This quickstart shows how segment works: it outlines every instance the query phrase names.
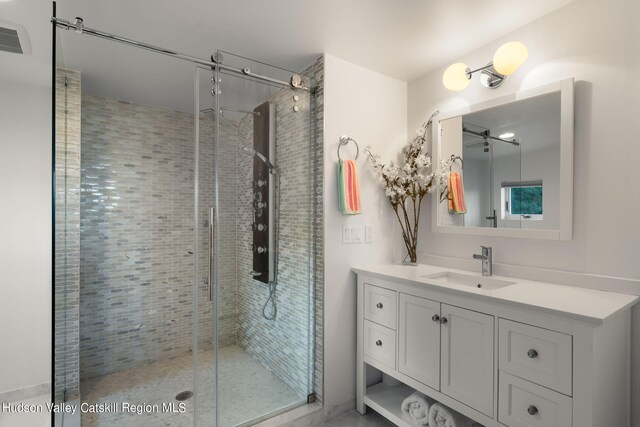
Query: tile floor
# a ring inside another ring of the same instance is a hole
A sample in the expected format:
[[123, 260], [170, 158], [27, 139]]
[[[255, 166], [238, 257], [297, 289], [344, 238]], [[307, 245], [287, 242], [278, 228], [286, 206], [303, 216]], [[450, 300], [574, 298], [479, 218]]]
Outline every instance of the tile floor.
[[45, 409], [45, 405], [50, 401], [50, 394], [46, 394], [21, 401], [26, 405], [36, 405], [43, 409], [42, 411], [30, 413], [3, 413], [0, 407], [0, 427], [51, 427], [51, 420], [50, 413]]
[[392, 423], [372, 410], [368, 409], [366, 415], [361, 415], [354, 411], [328, 422], [322, 425], [324, 427], [392, 427], [396, 425]]
[[[221, 388], [220, 403], [223, 410], [220, 414], [220, 427], [228, 427], [247, 424], [261, 416], [300, 403], [300, 399], [282, 382], [249, 355], [236, 346], [221, 348], [219, 361], [220, 375], [219, 380]], [[90, 404], [110, 402], [157, 405], [161, 407], [163, 402], [175, 402], [175, 395], [182, 390], [194, 390], [193, 355], [152, 363], [145, 366], [83, 381], [81, 386], [83, 401]], [[215, 405], [213, 390], [214, 373], [212, 352], [201, 352], [199, 358], [199, 365], [196, 390], [201, 395], [209, 395], [210, 399], [191, 398], [186, 402], [186, 413], [156, 412], [141, 415], [117, 413], [82, 413], [82, 427], [96, 427], [193, 426], [194, 400], [197, 407], [196, 415], [200, 425], [212, 425]], [[389, 427], [394, 425], [370, 409], [364, 417], [354, 411], [324, 424], [327, 427], [358, 427], [362, 426]], [[50, 414], [44, 411], [31, 414], [0, 413], [0, 427], [51, 427]], [[49, 394], [25, 400], [25, 404], [44, 405], [49, 401]], [[65, 427], [72, 421], [72, 417], [66, 416]], [[78, 425], [77, 421], [71, 424]]]
[[[210, 425], [214, 417], [215, 406], [213, 352], [200, 352], [196, 379], [197, 383], [194, 391], [193, 356], [189, 355], [154, 363], [138, 368], [122, 371], [83, 381], [81, 387], [83, 402], [92, 403], [126, 402], [137, 404], [158, 405], [159, 410], [138, 415], [134, 413], [82, 413], [82, 427], [120, 426], [124, 427], [157, 426], [167, 426], [176, 427], [193, 425], [194, 406], [199, 425]], [[236, 346], [220, 348], [219, 368], [220, 402], [220, 427], [243, 425], [259, 417], [301, 402], [303, 398], [297, 395], [255, 359]], [[162, 404], [168, 402], [178, 403], [175, 399], [176, 394], [186, 390], [192, 391], [198, 394], [185, 402], [186, 409], [184, 413], [162, 411]]]
[[[325, 423], [317, 427], [392, 427], [394, 425], [373, 411], [369, 409], [367, 414], [363, 416], [354, 411], [333, 420]], [[0, 414], [0, 427], [50, 427], [51, 425], [49, 414], [45, 412], [41, 413], [27, 414]], [[25, 404], [38, 404], [43, 405], [49, 401], [49, 394], [30, 399], [24, 401]], [[163, 420], [156, 424], [149, 419], [147, 419], [141, 423], [136, 425], [172, 425], [162, 422], [167, 420]], [[70, 417], [66, 418], [64, 427], [81, 426]], [[190, 414], [189, 420], [181, 420], [181, 422], [190, 423], [192, 418]], [[112, 423], [111, 426], [119, 426], [119, 424]], [[210, 421], [205, 425], [211, 425]], [[133, 423], [128, 425], [134, 425]]]

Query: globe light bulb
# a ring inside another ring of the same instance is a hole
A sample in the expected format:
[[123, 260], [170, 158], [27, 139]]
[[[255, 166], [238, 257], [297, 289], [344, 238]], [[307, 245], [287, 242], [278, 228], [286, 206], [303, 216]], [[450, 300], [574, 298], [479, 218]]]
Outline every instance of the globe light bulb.
[[512, 74], [525, 62], [528, 57], [528, 51], [525, 45], [516, 41], [511, 41], [500, 46], [494, 54], [493, 63], [494, 69], [499, 73], [506, 76]]
[[449, 90], [454, 91], [460, 91], [465, 89], [470, 83], [470, 76], [466, 73], [469, 69], [468, 65], [461, 63], [456, 63], [449, 66], [445, 71], [443, 75], [443, 83], [445, 87]]

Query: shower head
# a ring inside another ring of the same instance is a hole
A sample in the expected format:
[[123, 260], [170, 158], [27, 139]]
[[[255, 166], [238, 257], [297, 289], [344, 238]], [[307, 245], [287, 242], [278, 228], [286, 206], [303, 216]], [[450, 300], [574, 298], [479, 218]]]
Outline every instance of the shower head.
[[242, 147], [243, 151], [244, 151], [252, 155], [257, 157], [262, 161], [265, 163], [268, 168], [270, 173], [275, 175], [279, 174], [275, 166], [262, 154], [258, 152], [254, 149], [247, 147]]

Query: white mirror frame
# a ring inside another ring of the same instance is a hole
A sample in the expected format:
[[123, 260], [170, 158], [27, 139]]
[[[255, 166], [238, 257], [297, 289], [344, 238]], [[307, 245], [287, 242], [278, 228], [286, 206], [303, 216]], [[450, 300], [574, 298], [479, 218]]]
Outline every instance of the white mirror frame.
[[567, 241], [572, 239], [573, 199], [573, 158], [574, 136], [574, 78], [569, 78], [558, 82], [518, 92], [452, 111], [439, 115], [437, 120], [432, 127], [432, 133], [434, 165], [439, 165], [442, 159], [441, 140], [441, 122], [447, 119], [526, 99], [560, 91], [561, 97], [560, 161], [559, 223], [559, 229], [553, 230], [497, 228], [441, 225], [438, 217], [440, 204], [438, 196], [443, 188], [438, 188], [437, 192], [432, 195], [432, 232], [468, 235], [555, 240], [563, 240]]

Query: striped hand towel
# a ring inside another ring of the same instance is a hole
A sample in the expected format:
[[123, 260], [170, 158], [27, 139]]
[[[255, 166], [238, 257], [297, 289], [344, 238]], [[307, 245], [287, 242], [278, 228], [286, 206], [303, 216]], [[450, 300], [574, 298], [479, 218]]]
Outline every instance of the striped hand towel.
[[450, 213], [462, 214], [466, 213], [466, 208], [464, 196], [464, 190], [461, 173], [453, 172], [449, 174], [448, 181], [448, 188], [449, 192], [448, 197], [448, 209]]
[[338, 163], [338, 187], [339, 209], [343, 215], [356, 215], [361, 213], [360, 199], [356, 165], [355, 160], [340, 160]]

